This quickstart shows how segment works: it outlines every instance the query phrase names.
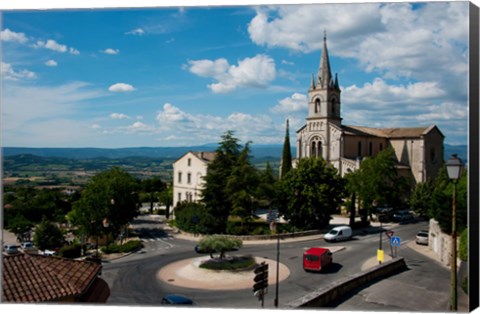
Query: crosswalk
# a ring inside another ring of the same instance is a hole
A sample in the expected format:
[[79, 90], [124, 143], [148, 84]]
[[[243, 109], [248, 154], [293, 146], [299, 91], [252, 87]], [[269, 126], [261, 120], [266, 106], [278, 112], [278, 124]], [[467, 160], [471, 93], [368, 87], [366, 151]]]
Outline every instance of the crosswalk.
[[167, 236], [163, 237], [146, 237], [140, 238], [141, 241], [145, 243], [146, 242], [158, 242], [167, 241], [173, 239], [173, 236]]

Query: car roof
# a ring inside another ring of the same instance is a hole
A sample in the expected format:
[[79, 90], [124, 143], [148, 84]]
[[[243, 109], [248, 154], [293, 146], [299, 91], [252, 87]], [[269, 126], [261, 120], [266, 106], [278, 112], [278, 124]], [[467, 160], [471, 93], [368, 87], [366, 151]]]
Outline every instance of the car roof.
[[173, 303], [178, 304], [189, 304], [194, 302], [190, 299], [186, 297], [179, 295], [171, 294], [169, 295], [164, 296], [165, 299], [167, 299]]
[[305, 251], [304, 254], [308, 254], [321, 255], [329, 251], [330, 250], [326, 248], [312, 247]]
[[351, 229], [351, 227], [347, 226], [338, 226], [336, 227], [335, 227], [331, 230], [340, 230]]

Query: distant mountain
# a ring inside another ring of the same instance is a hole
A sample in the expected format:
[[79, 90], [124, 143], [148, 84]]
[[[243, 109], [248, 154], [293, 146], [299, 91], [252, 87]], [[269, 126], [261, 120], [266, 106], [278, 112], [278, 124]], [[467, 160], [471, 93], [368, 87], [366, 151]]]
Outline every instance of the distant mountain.
[[466, 145], [454, 145], [444, 144], [444, 159], [447, 160], [451, 157], [452, 154], [457, 154], [459, 158], [461, 158], [464, 163], [467, 164], [468, 162], [468, 146]]
[[[99, 157], [116, 159], [130, 157], [145, 157], [156, 158], [177, 159], [189, 151], [215, 151], [219, 144], [205, 144], [205, 145], [182, 147], [143, 147], [121, 148], [112, 149], [104, 148], [39, 148], [17, 147], [3, 147], [3, 156], [26, 155], [32, 155], [44, 157], [55, 157], [75, 159], [80, 159], [99, 158]], [[257, 145], [251, 144], [251, 154], [254, 159], [268, 158], [276, 158], [281, 159], [283, 144], [263, 145]], [[295, 155], [295, 148], [292, 147], [292, 155]]]
[[[139, 147], [110, 149], [106, 148], [38, 148], [16, 147], [3, 147], [3, 156], [26, 155], [34, 155], [44, 157], [54, 157], [74, 159], [105, 158], [110, 158], [114, 159], [132, 157], [142, 157], [172, 159], [177, 159], [189, 151], [214, 151], [219, 144], [214, 143], [197, 146], [179, 147]], [[251, 144], [251, 154], [254, 159], [276, 159], [280, 160], [282, 155], [283, 144]], [[466, 164], [468, 160], [468, 145], [454, 145], [444, 144], [444, 157], [446, 161], [453, 154], [457, 154]], [[292, 156], [296, 156], [296, 148], [292, 147]]]

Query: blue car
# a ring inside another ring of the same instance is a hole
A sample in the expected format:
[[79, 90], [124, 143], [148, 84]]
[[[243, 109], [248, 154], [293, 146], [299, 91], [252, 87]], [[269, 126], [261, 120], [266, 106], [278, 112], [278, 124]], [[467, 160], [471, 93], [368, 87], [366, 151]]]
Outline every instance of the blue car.
[[194, 301], [186, 297], [179, 295], [171, 294], [163, 297], [161, 301], [161, 304], [166, 305], [194, 305]]

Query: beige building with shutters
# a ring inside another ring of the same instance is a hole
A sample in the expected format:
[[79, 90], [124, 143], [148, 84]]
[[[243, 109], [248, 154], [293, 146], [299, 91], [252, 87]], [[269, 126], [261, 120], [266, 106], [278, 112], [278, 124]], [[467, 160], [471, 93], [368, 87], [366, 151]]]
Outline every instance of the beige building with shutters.
[[173, 206], [175, 207], [177, 203], [182, 201], [197, 202], [199, 201], [204, 182], [204, 177], [207, 173], [208, 164], [215, 158], [215, 152], [193, 152], [189, 151], [173, 163]]

